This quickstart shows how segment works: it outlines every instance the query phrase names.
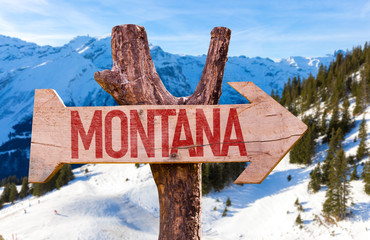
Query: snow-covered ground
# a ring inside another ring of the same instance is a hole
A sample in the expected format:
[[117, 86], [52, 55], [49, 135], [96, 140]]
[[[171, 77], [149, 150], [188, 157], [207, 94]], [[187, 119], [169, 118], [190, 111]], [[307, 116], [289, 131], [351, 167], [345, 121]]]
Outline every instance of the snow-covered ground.
[[[76, 239], [157, 239], [158, 234], [159, 216], [157, 191], [148, 165], [142, 165], [138, 168], [131, 164], [123, 165], [86, 165], [74, 170], [76, 178], [69, 185], [38, 198], [31, 196], [12, 205], [8, 204], [0, 211], [0, 233], [7, 239]], [[314, 194], [307, 191], [310, 172], [314, 166], [307, 167], [289, 164], [289, 156], [286, 156], [261, 185], [232, 185], [220, 192], [212, 192], [203, 198], [202, 215], [203, 227], [203, 240], [264, 239], [369, 239], [370, 233], [370, 197], [364, 193], [362, 180], [352, 181], [352, 207], [353, 217], [333, 224], [326, 223], [321, 213], [323, 203], [325, 199], [325, 188]], [[362, 115], [356, 118], [356, 127], [345, 137], [344, 146], [347, 155], [355, 154], [359, 140], [354, 144], [353, 139], [357, 134]], [[318, 146], [318, 152], [314, 161], [324, 161], [327, 144]], [[227, 197], [230, 197], [232, 204], [228, 209], [227, 216], [222, 218], [222, 213], [225, 207]], [[303, 221], [303, 229], [296, 225], [295, 220], [300, 213]], [[294, 203], [298, 198], [304, 209], [303, 213], [299, 212]], [[370, 114], [368, 110], [366, 115], [367, 129], [370, 129]], [[287, 180], [288, 175], [292, 175], [292, 181]], [[84, 173], [87, 167], [89, 173]], [[363, 168], [359, 166], [359, 172]]]
[[[157, 191], [148, 165], [143, 165], [138, 169], [133, 165], [115, 165], [86, 165], [74, 170], [76, 178], [69, 185], [38, 198], [31, 196], [12, 205], [7, 203], [0, 212], [0, 234], [7, 239], [24, 239], [28, 240], [53, 239], [158, 239], [159, 213]], [[307, 191], [310, 171], [314, 168], [289, 164], [288, 155], [261, 185], [232, 185], [220, 192], [212, 192], [203, 198], [203, 239], [219, 239], [223, 240], [246, 239], [370, 239], [370, 197], [364, 193], [362, 180], [351, 182], [354, 217], [334, 224], [325, 223], [321, 214], [322, 204], [325, 199], [325, 188], [313, 195]], [[1, 87], [0, 102], [4, 104], [0, 108], [1, 115], [0, 143], [7, 139], [11, 127], [20, 120], [31, 113], [33, 101], [33, 88], [55, 88], [65, 101], [73, 105], [103, 105], [107, 103], [104, 93], [92, 79], [93, 72], [111, 67], [109, 39], [93, 39], [86, 37], [77, 38], [61, 48], [41, 47], [15, 39], [0, 37], [1, 47], [0, 83]], [[319, 63], [329, 62], [334, 56], [323, 58], [311, 59], [296, 57], [276, 62], [269, 59], [237, 57], [230, 57], [226, 67], [224, 81], [258, 81], [258, 85], [268, 93], [273, 89], [281, 90], [288, 77], [300, 75], [306, 78], [310, 72], [317, 72]], [[205, 57], [177, 56], [166, 53], [159, 48], [152, 47], [152, 55], [157, 68], [169, 88], [177, 89], [179, 80], [183, 80], [185, 85], [193, 89], [199, 80]], [[362, 116], [355, 118], [356, 126], [345, 138], [344, 147], [347, 155], [355, 155], [359, 141], [354, 142]], [[304, 223], [302, 230], [294, 223], [299, 212], [294, 202], [298, 198], [304, 209], [301, 216]], [[327, 145], [319, 145], [315, 163], [324, 159]], [[222, 95], [224, 99], [236, 95], [233, 89], [225, 87]], [[221, 216], [228, 196], [233, 204], [228, 209], [226, 218]], [[368, 131], [370, 128], [370, 108], [366, 116]], [[287, 180], [288, 175], [292, 175], [292, 181]], [[358, 172], [363, 170], [359, 165]], [[176, 79], [172, 75], [181, 77]]]

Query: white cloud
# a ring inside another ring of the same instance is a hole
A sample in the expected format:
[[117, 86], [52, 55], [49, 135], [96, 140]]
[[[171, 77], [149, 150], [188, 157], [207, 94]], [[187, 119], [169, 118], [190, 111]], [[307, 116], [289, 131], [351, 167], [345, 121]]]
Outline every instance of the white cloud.
[[[161, 46], [162, 48], [175, 53], [198, 54], [206, 52], [210, 37], [209, 33], [214, 26], [226, 26], [232, 30], [230, 50], [235, 55], [248, 55], [252, 49], [255, 55], [269, 56], [268, 49], [272, 48], [277, 49], [285, 47], [287, 43], [297, 46], [309, 45], [319, 49], [323, 45], [335, 42], [346, 42], [349, 48], [361, 41], [370, 39], [370, 2], [361, 1], [357, 5], [347, 1], [329, 1], [315, 0], [304, 2], [290, 0], [274, 1], [223, 1], [219, 0], [207, 1], [190, 0], [185, 2], [166, 0], [157, 1], [147, 0], [142, 1], [94, 0], [0, 0], [0, 34], [17, 37], [40, 44], [61, 45], [78, 35], [87, 35], [98, 36], [108, 33], [114, 25], [133, 23], [144, 26], [147, 30], [149, 41]], [[251, 46], [248, 50], [243, 50], [247, 44]]]
[[36, 14], [48, 16], [49, 14], [50, 13], [46, 10], [50, 7], [50, 4], [46, 1], [48, 0], [0, 0], [0, 5], [2, 6], [2, 10], [0, 12], [6, 11], [16, 13], [26, 13], [24, 12], [30, 13], [34, 13]]

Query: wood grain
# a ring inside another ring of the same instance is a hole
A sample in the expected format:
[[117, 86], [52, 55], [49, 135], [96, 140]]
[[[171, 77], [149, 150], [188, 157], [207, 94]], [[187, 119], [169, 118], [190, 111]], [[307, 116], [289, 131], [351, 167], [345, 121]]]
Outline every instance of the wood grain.
[[[212, 30], [210, 43], [206, 61], [201, 78], [195, 91], [191, 96], [176, 98], [167, 91], [157, 73], [151, 58], [146, 32], [143, 27], [130, 24], [113, 27], [111, 40], [113, 64], [112, 69], [94, 73], [94, 79], [121, 105], [134, 105], [136, 106], [67, 108], [53, 90], [36, 90], [35, 97], [29, 178], [30, 182], [45, 182], [65, 163], [127, 163], [132, 162], [149, 163], [158, 189], [160, 210], [160, 224], [159, 239], [201, 239], [201, 162], [236, 162], [247, 161], [252, 162], [235, 182], [240, 183], [260, 183], [283, 157], [306, 130], [306, 126], [252, 83], [230, 83], [233, 87], [253, 103], [247, 105], [205, 106], [218, 104], [231, 33], [229, 29], [222, 27], [217, 27]], [[167, 135], [162, 132], [163, 122], [157, 116], [155, 122], [148, 125], [148, 116], [153, 109], [176, 111], [176, 115], [168, 117], [168, 147], [163, 139], [167, 140]], [[209, 125], [208, 138], [203, 128], [197, 131], [197, 111], [200, 107], [203, 111]], [[213, 122], [214, 109], [220, 110], [220, 142], [214, 142], [218, 139], [215, 133], [217, 122]], [[230, 117], [231, 108], [236, 112], [241, 128], [242, 140], [235, 124], [228, 128], [228, 121], [235, 119], [234, 115]], [[131, 110], [136, 111], [142, 125], [131, 125]], [[137, 156], [130, 151], [135, 147], [132, 140], [137, 140]], [[194, 149], [198, 150], [203, 149], [203, 155], [194, 156]], [[180, 111], [186, 111], [187, 121], [180, 117]], [[155, 141], [150, 141], [149, 132], [152, 127]], [[203, 133], [203, 143], [198, 141]], [[222, 150], [225, 155], [218, 152], [217, 147]], [[131, 141], [127, 146], [122, 142]], [[245, 154], [240, 146], [245, 146]], [[181, 147], [172, 146], [174, 142]], [[176, 128], [181, 132], [176, 135]], [[174, 147], [179, 149], [173, 152]]]
[[[53, 172], [64, 163], [195, 163], [218, 162], [252, 162], [243, 174], [237, 179], [236, 183], [260, 183], [285, 155], [306, 130], [306, 126], [298, 119], [251, 82], [228, 83], [252, 102], [249, 104], [225, 105], [134, 105], [107, 107], [65, 107], [56, 92], [50, 89], [42, 90], [36, 90], [31, 151], [30, 181], [37, 182], [42, 182], [49, 178], [46, 173], [36, 171]], [[84, 132], [72, 137], [73, 122], [72, 113], [77, 113]], [[93, 125], [99, 126], [99, 132], [92, 132], [89, 143], [84, 145], [82, 137], [89, 132]], [[100, 113], [100, 122], [94, 122], [93, 118], [95, 113]], [[234, 111], [237, 117], [237, 125], [230, 120]], [[73, 147], [77, 149], [78, 158], [73, 158]], [[237, 139], [238, 125], [243, 139]], [[176, 139], [183, 143], [180, 147], [174, 145]], [[217, 132], [220, 137], [215, 141], [211, 139]], [[219, 145], [216, 152], [211, 147], [215, 145]], [[228, 128], [232, 130], [230, 136], [226, 134]], [[240, 147], [245, 147], [245, 155]], [[152, 138], [148, 137], [151, 128]], [[99, 148], [102, 155], [97, 154]], [[207, 137], [206, 128], [210, 133]], [[137, 147], [137, 152], [132, 148]], [[236, 140], [243, 143], [238, 144]]]

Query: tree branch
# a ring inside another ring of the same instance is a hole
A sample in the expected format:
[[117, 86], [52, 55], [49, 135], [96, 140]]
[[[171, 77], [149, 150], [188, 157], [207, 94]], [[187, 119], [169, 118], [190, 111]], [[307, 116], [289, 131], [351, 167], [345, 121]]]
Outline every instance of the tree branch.
[[[194, 93], [187, 98], [182, 97], [176, 98], [167, 91], [157, 73], [151, 58], [147, 36], [144, 28], [139, 26], [130, 24], [113, 27], [111, 40], [112, 50], [113, 66], [111, 70], [106, 70], [94, 73], [94, 78], [102, 87], [106, 91], [114, 97], [118, 104], [123, 105], [202, 105], [217, 104], [221, 94], [222, 81], [227, 55], [231, 32], [229, 29], [221, 27], [214, 28], [211, 33], [211, 40], [206, 61], [200, 81]], [[200, 239], [201, 233], [201, 164], [151, 164], [151, 168], [158, 190], [160, 209], [160, 226], [159, 239], [163, 240], [182, 239]]]

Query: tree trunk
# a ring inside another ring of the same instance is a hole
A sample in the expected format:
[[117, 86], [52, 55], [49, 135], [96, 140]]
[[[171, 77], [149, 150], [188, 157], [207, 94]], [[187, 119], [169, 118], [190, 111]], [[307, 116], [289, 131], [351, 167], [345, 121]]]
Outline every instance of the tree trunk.
[[[94, 74], [95, 80], [121, 105], [203, 105], [218, 104], [221, 93], [222, 80], [226, 61], [231, 32], [228, 28], [221, 27], [214, 28], [211, 33], [211, 40], [207, 57], [200, 81], [194, 93], [186, 98], [182, 97], [176, 98], [167, 91], [157, 73], [151, 58], [146, 32], [143, 27], [129, 24], [117, 26], [112, 29], [112, 37], [111, 41], [113, 64], [112, 70], [105, 70]], [[160, 224], [159, 239], [164, 240], [186, 239], [201, 239], [201, 164], [151, 164], [152, 174], [158, 189], [160, 212]]]

